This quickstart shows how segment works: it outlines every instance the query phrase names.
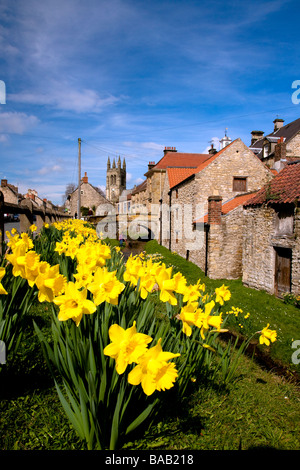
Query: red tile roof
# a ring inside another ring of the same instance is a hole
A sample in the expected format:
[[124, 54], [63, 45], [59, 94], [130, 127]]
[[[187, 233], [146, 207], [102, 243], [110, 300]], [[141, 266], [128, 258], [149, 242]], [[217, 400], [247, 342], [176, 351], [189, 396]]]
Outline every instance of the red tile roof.
[[187, 153], [171, 152], [167, 152], [157, 164], [152, 169], [165, 169], [168, 167], [192, 167], [196, 168], [203, 162], [211, 156], [208, 154]]
[[300, 199], [300, 161], [286, 165], [285, 169], [284, 167], [272, 181], [266, 185], [251, 199], [244, 206], [249, 206], [260, 205], [266, 203], [272, 204], [273, 203], [293, 203]]
[[[252, 191], [251, 193], [249, 193], [238, 195], [222, 204], [222, 215], [226, 215], [227, 214], [236, 208], [240, 206], [246, 204], [244, 203], [252, 198], [253, 198], [254, 194], [257, 194], [257, 192], [253, 193]], [[208, 214], [205, 214], [203, 217], [195, 221], [195, 223], [208, 222]]]
[[172, 188], [178, 184], [182, 181], [183, 181], [190, 176], [194, 174], [197, 170], [197, 168], [167, 168], [167, 172], [169, 181], [169, 185], [171, 189]]
[[[170, 188], [172, 188], [183, 181], [190, 176], [194, 174], [198, 173], [208, 166], [212, 162], [228, 148], [236, 141], [234, 141], [213, 155], [207, 154], [180, 154], [183, 155], [196, 155], [207, 158], [202, 158], [202, 160], [195, 168], [191, 168], [194, 165], [189, 165], [191, 167], [189, 168], [171, 168], [173, 171], [168, 172]], [[187, 164], [186, 163], [185, 167], [189, 166]], [[170, 168], [167, 169], [170, 170]], [[176, 165], [179, 166], [181, 165]]]

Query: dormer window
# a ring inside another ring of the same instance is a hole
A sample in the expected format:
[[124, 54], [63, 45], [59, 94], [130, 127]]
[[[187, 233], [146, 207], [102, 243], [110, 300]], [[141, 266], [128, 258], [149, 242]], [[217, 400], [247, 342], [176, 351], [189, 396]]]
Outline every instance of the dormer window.
[[269, 156], [269, 149], [270, 151], [269, 146], [269, 144], [265, 144], [264, 146], [263, 153], [263, 157], [266, 158]]

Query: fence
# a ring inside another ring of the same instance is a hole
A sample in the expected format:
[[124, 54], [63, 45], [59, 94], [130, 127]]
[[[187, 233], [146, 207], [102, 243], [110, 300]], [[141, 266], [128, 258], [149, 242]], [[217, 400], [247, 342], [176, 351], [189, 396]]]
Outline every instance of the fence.
[[1, 254], [5, 232], [4, 225], [5, 221], [4, 214], [6, 213], [19, 215], [20, 223], [20, 232], [27, 232], [30, 226], [34, 223], [39, 231], [45, 223], [51, 223], [72, 217], [70, 215], [55, 209], [47, 207], [47, 203], [43, 201], [43, 206], [35, 206], [31, 199], [24, 199], [18, 204], [5, 202], [3, 193], [0, 190], [0, 252]]

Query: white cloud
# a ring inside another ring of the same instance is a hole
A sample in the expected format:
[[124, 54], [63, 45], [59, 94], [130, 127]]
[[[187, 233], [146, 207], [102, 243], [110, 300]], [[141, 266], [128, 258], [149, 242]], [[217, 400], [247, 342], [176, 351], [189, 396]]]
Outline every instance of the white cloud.
[[39, 119], [35, 116], [31, 115], [27, 115], [26, 113], [20, 112], [0, 112], [0, 128], [2, 133], [9, 133], [22, 134], [33, 127], [34, 127], [39, 123]]
[[63, 168], [59, 165], [53, 165], [51, 166], [45, 166], [38, 170], [37, 173], [40, 175], [45, 175], [50, 173], [59, 172], [63, 171]]
[[38, 92], [24, 92], [15, 94], [11, 94], [8, 98], [12, 101], [25, 104], [45, 106], [47, 105], [55, 108], [59, 110], [72, 111], [77, 113], [88, 112], [100, 112], [104, 107], [114, 105], [119, 100], [114, 96], [110, 95], [103, 97], [100, 96], [98, 92], [90, 89], [82, 89], [82, 90], [71, 88], [66, 84], [56, 83], [47, 90]]

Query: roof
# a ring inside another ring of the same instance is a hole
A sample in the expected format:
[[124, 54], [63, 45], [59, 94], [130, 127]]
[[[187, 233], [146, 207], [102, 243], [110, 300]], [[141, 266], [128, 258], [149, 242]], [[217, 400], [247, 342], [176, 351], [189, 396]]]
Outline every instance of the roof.
[[190, 176], [194, 174], [197, 170], [197, 168], [167, 168], [167, 172], [169, 181], [169, 185], [171, 189], [172, 188]]
[[[222, 204], [222, 210], [221, 214], [224, 215], [228, 214], [230, 212], [240, 206], [245, 204], [245, 202], [251, 199], [257, 192], [250, 192], [252, 193], [247, 193], [239, 195], [238, 195], [227, 201]], [[195, 221], [195, 223], [207, 223], [208, 221], [208, 214], [205, 214], [203, 217]]]
[[131, 194], [133, 195], [141, 191], [146, 190], [147, 186], [147, 180], [144, 180], [143, 182], [138, 185], [132, 190]]
[[151, 170], [164, 169], [168, 167], [187, 167], [191, 168], [192, 167], [197, 168], [201, 163], [210, 158], [210, 154], [187, 153], [173, 152], [166, 152], [162, 158]]
[[248, 148], [255, 150], [256, 149], [259, 154], [263, 147], [263, 142], [267, 139], [272, 142], [277, 142], [280, 137], [283, 137], [285, 142], [287, 142], [294, 137], [294, 135], [298, 133], [300, 130], [300, 118], [296, 120], [265, 136], [258, 140], [252, 145]]
[[176, 186], [183, 181], [193, 175], [200, 172], [205, 168], [219, 156], [234, 143], [237, 139], [226, 146], [218, 152], [212, 155], [208, 154], [204, 160], [196, 167], [182, 168], [168, 168], [168, 172], [170, 189]]
[[277, 176], [260, 190], [259, 190], [257, 194], [245, 204], [245, 207], [250, 206], [261, 205], [266, 203], [270, 204], [274, 203], [278, 204], [285, 203], [293, 203], [300, 199], [300, 160], [297, 162], [291, 162], [279, 172]]

